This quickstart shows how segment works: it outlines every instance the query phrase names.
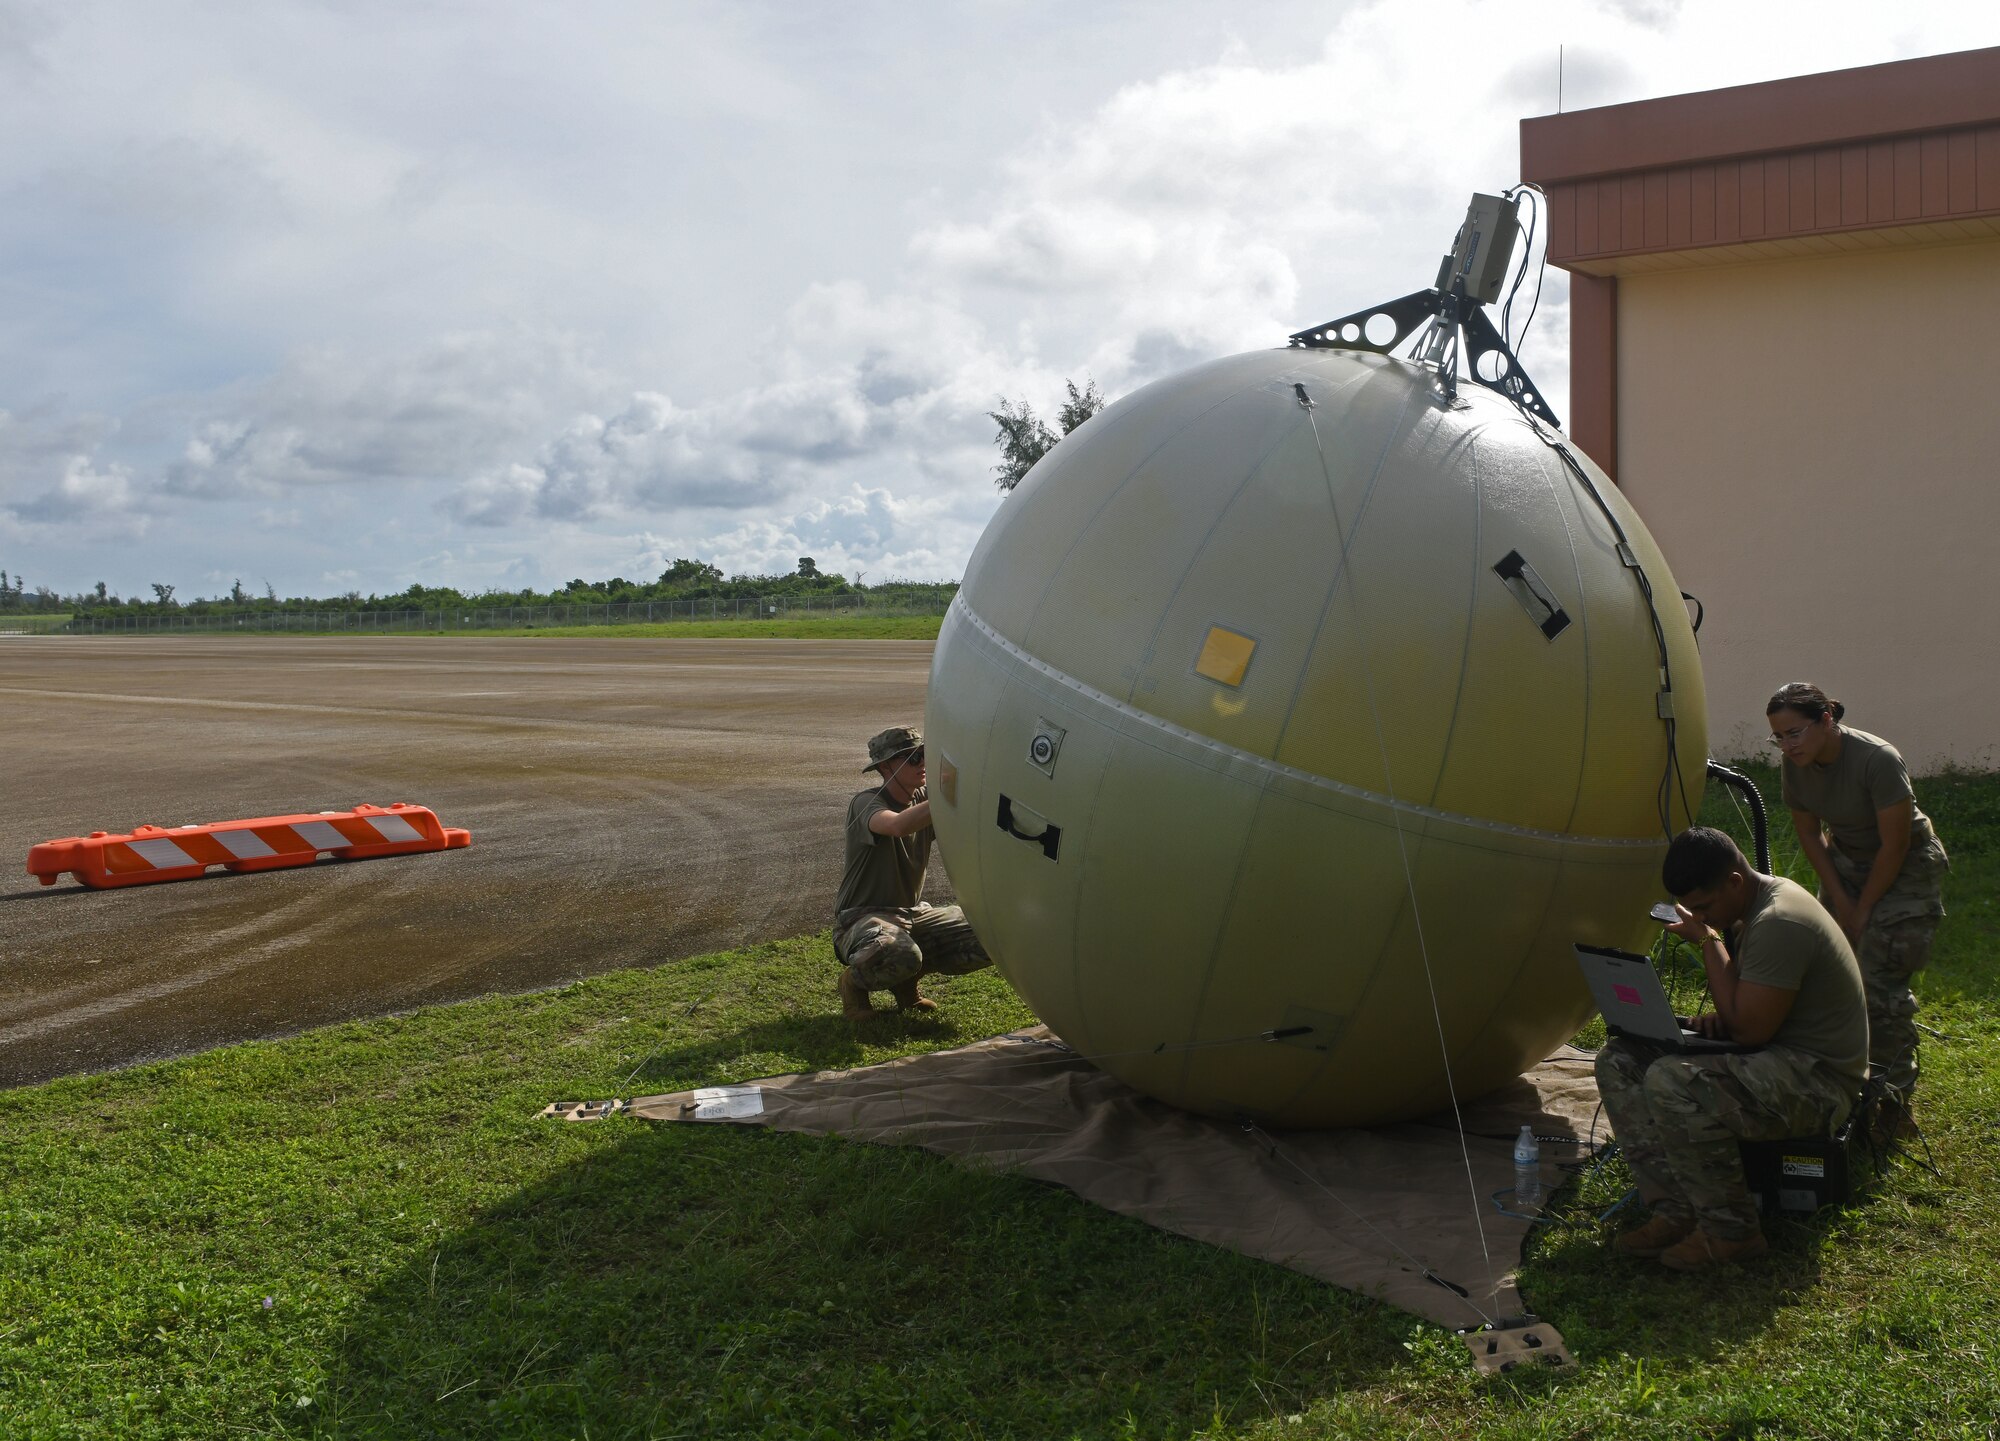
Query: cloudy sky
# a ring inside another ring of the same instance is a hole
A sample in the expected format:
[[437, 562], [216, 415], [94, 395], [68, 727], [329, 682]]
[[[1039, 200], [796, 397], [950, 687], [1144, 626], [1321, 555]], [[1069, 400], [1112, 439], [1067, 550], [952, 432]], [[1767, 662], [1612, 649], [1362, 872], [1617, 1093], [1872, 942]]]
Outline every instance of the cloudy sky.
[[[1092, 377], [1113, 396], [1204, 358], [1281, 342], [1288, 332], [1428, 283], [1470, 194], [1518, 179], [1517, 119], [1556, 109], [1559, 44], [1567, 109], [2000, 43], [1993, 7], [1951, 3], [1764, 5], [1741, 0], [1340, 0], [853, 3], [375, 0], [0, 0], [0, 566], [67, 593], [103, 581], [127, 596], [170, 581], [186, 596], [270, 583], [282, 594], [558, 584], [574, 575], [649, 577], [682, 554], [738, 571], [789, 571], [800, 554], [870, 579], [955, 577], [996, 504], [989, 411], [1003, 395], [1052, 409], [1064, 377]], [[1566, 289], [1554, 271], [1522, 359], [1553, 397], [1566, 395]]]

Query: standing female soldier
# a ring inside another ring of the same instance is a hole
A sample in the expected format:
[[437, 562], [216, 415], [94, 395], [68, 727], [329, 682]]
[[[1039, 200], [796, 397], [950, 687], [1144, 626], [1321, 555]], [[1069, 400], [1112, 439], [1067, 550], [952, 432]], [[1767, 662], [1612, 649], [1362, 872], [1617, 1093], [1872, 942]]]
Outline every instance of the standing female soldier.
[[1917, 1004], [1909, 983], [1924, 964], [1943, 908], [1939, 880], [1949, 868], [1948, 858], [1927, 817], [1917, 807], [1904, 759], [1891, 744], [1871, 734], [1843, 726], [1844, 706], [1811, 683], [1796, 682], [1781, 687], [1766, 705], [1773, 743], [1782, 750], [1782, 792], [1804, 854], [1820, 880], [1820, 897], [1852, 942], [1865, 984], [1869, 1015], [1871, 1072], [1886, 1079], [1906, 1111], [1917, 1080]]

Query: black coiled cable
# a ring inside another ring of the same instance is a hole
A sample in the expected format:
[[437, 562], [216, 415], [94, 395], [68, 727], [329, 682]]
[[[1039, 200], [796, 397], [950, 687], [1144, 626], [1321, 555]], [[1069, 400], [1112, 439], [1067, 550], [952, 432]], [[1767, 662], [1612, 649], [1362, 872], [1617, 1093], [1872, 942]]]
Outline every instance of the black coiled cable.
[[1742, 794], [1750, 805], [1757, 867], [1759, 871], [1767, 875], [1772, 873], [1769, 842], [1767, 812], [1765, 802], [1756, 784], [1746, 775], [1722, 765], [1712, 759], [1707, 762], [1707, 775]]

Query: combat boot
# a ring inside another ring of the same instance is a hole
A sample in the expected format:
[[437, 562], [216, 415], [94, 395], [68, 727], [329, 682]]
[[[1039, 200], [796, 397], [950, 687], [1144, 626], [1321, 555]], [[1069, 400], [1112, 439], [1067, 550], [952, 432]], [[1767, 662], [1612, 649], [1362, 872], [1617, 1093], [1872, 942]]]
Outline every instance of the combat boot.
[[842, 967], [837, 983], [837, 992], [842, 1003], [843, 1017], [851, 1021], [864, 1021], [870, 1019], [876, 1014], [868, 991], [852, 965]]
[[1670, 1268], [1681, 1271], [1694, 1271], [1719, 1263], [1749, 1261], [1765, 1255], [1770, 1248], [1761, 1230], [1739, 1240], [1726, 1240], [1714, 1236], [1704, 1230], [1696, 1229], [1679, 1243], [1660, 1252], [1658, 1260]]
[[1656, 1214], [1643, 1225], [1620, 1234], [1613, 1243], [1614, 1249], [1621, 1254], [1634, 1257], [1649, 1258], [1657, 1256], [1685, 1238], [1694, 1230], [1694, 1223], [1690, 1220]]
[[899, 1009], [912, 1011], [922, 1014], [934, 1012], [938, 1009], [936, 1002], [921, 995], [918, 990], [917, 983], [914, 979], [891, 987], [891, 993]]

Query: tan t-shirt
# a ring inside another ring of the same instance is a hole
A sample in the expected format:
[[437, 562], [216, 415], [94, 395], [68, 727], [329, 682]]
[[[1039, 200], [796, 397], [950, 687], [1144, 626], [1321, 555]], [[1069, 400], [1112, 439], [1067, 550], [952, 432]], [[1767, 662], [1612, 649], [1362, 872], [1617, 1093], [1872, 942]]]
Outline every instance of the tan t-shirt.
[[1859, 969], [1845, 934], [1818, 900], [1791, 880], [1767, 876], [1744, 916], [1730, 946], [1739, 980], [1796, 991], [1793, 1004], [1770, 1043], [1809, 1053], [1857, 1088], [1866, 1074], [1869, 1043], [1865, 995]]
[[[1877, 812], [1915, 797], [1904, 760], [1894, 746], [1870, 734], [1842, 726], [1843, 741], [1838, 756], [1829, 765], [1800, 765], [1786, 759], [1782, 764], [1782, 798], [1789, 809], [1816, 816], [1839, 849], [1864, 867], [1870, 863], [1881, 846]], [[1920, 860], [1935, 849], [1942, 853], [1929, 820], [1919, 808], [1913, 816], [1910, 856]]]
[[845, 856], [843, 874], [835, 904], [835, 916], [852, 909], [897, 909], [915, 907], [922, 893], [929, 856], [936, 835], [929, 825], [906, 837], [879, 835], [869, 829], [869, 818], [880, 812], [896, 813], [903, 808], [890, 803], [879, 788], [860, 792], [850, 802], [845, 827]]

